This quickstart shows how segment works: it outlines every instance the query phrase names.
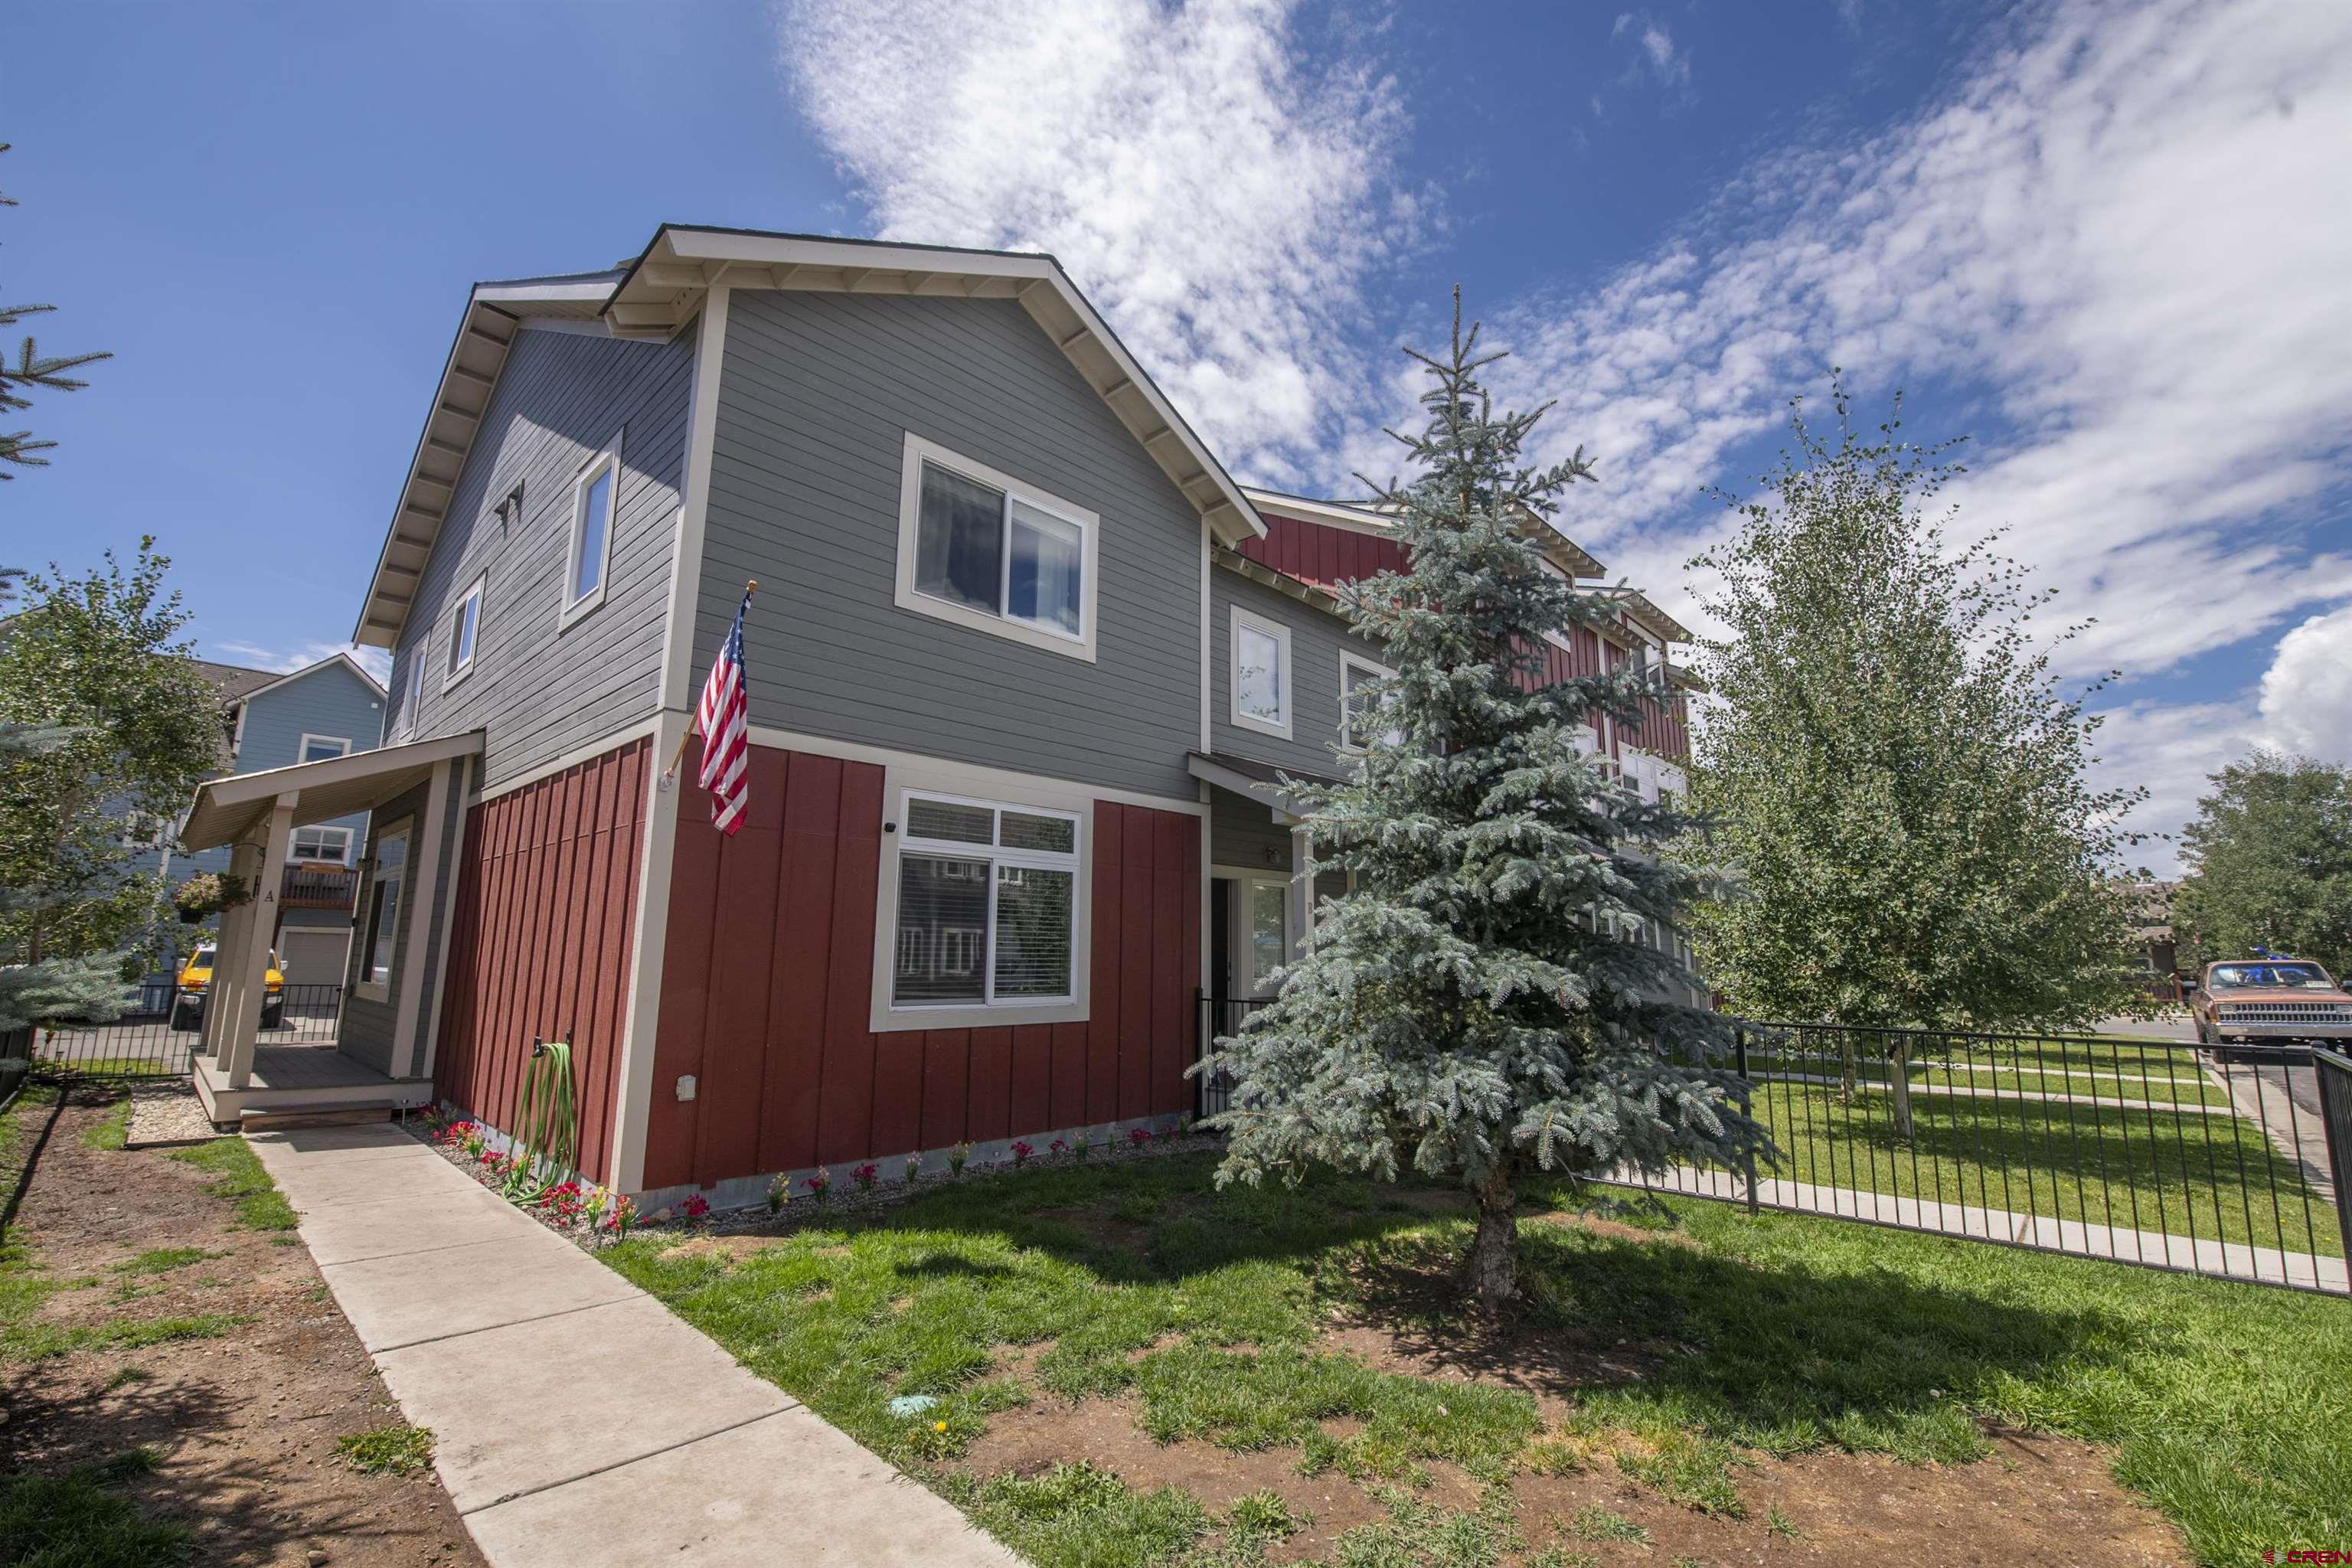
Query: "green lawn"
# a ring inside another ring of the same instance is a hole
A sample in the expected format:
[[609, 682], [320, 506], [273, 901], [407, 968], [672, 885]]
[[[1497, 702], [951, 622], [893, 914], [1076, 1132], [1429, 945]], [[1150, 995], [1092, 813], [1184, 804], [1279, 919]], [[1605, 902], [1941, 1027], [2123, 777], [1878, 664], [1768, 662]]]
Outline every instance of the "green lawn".
[[[2158, 1045], [2055, 1042], [1986, 1051], [1928, 1052], [1913, 1058], [1909, 1075], [1916, 1089], [1928, 1091], [1969, 1089], [1982, 1095], [2065, 1094], [2107, 1102], [2158, 1102], [2229, 1109], [2229, 1096], [2203, 1072], [2187, 1050]], [[1748, 1062], [1752, 1074], [1800, 1074], [1817, 1079], [1841, 1079], [1844, 1064], [1833, 1052], [1750, 1049]], [[1892, 1066], [1881, 1056], [1857, 1059], [1855, 1067], [1863, 1082], [1885, 1089]]]
[[[1582, 1387], [1564, 1420], [1549, 1427], [1524, 1394], [1380, 1372], [1328, 1349], [1322, 1335], [1337, 1312], [1423, 1313], [1441, 1334], [1460, 1327], [1449, 1300], [1394, 1290], [1445, 1268], [1467, 1236], [1459, 1217], [1357, 1179], [1325, 1176], [1295, 1192], [1212, 1189], [1213, 1157], [1192, 1156], [973, 1179], [897, 1209], [809, 1228], [740, 1257], [648, 1233], [604, 1255], [743, 1361], [887, 1457], [908, 1465], [1044, 1567], [1257, 1563], [1284, 1529], [1265, 1501], [1218, 1517], [1172, 1488], [1140, 1495], [1092, 1468], [986, 1480], [958, 1463], [992, 1418], [1044, 1396], [1125, 1396], [1150, 1438], [1195, 1437], [1238, 1451], [1294, 1448], [1301, 1471], [1339, 1470], [1378, 1489], [1388, 1517], [1340, 1538], [1339, 1563], [1530, 1563], [1491, 1506], [1511, 1474], [1608, 1464], [1661, 1498], [1720, 1515], [1742, 1512], [1741, 1478], [1773, 1457], [1831, 1448], [1960, 1464], [1987, 1452], [1979, 1423], [1993, 1422], [2114, 1445], [2116, 1474], [2178, 1521], [2206, 1562], [2240, 1563], [2281, 1542], [2334, 1544], [2352, 1535], [2352, 1303], [1839, 1223], [1689, 1200], [1671, 1205], [1679, 1235], [1524, 1223], [1525, 1290], [1534, 1324], [1639, 1344], [1655, 1362], [1645, 1377]], [[1486, 1503], [1449, 1512], [1414, 1492], [1417, 1466], [1449, 1459], [1488, 1486]], [[916, 1393], [940, 1401], [918, 1416], [893, 1416], [889, 1398]]]
[[1887, 1094], [1871, 1091], [1847, 1099], [1834, 1086], [1768, 1081], [1758, 1086], [1754, 1112], [1769, 1125], [1784, 1161], [1774, 1173], [1783, 1179], [2199, 1237], [2342, 1257], [2341, 1233], [2335, 1210], [2309, 1191], [2301, 1168], [2279, 1153], [2256, 1123], [2221, 1112], [2164, 1112], [2122, 1105], [1915, 1095], [1915, 1135], [1907, 1142], [1896, 1138]]

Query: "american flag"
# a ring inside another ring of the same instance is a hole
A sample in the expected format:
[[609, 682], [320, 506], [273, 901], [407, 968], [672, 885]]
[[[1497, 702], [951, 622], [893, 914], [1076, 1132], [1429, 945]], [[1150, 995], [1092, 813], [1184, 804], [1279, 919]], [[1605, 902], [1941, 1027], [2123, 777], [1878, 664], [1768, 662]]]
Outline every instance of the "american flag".
[[731, 837], [740, 828], [748, 805], [748, 708], [744, 687], [743, 619], [751, 597], [748, 590], [712, 668], [698, 701], [696, 724], [705, 741], [698, 782], [711, 794], [712, 825]]

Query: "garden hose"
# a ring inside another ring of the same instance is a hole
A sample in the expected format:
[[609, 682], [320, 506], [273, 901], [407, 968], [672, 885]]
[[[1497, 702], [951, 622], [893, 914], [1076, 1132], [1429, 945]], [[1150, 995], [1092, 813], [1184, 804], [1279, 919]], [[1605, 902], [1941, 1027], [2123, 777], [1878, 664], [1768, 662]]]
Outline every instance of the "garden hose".
[[576, 1176], [577, 1120], [570, 1041], [535, 1042], [524, 1072], [517, 1114], [513, 1158], [503, 1190], [506, 1196], [520, 1205], [538, 1205], [555, 1187]]

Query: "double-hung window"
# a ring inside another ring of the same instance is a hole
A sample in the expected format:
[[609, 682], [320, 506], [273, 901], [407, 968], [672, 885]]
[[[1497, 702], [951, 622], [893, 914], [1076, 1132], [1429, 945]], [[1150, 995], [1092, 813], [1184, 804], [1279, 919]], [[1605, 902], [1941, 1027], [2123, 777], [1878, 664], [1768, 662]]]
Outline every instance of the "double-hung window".
[[349, 826], [314, 826], [294, 829], [289, 858], [296, 862], [347, 864], [352, 835]]
[[478, 577], [458, 603], [452, 622], [447, 667], [444, 683], [445, 689], [461, 680], [472, 669], [478, 637], [486, 582], [486, 577]]
[[1235, 606], [1231, 614], [1232, 720], [1239, 727], [1288, 738], [1293, 734], [1291, 641], [1288, 627]]
[[602, 604], [605, 595], [620, 468], [616, 445], [594, 458], [575, 479], [570, 525], [563, 605], [559, 626], [567, 626]]
[[890, 1007], [894, 1010], [947, 1007], [1022, 1008], [1067, 1004], [1076, 995], [1075, 936], [1079, 887], [1079, 820], [1076, 814], [908, 791], [902, 796], [896, 868], [896, 930], [891, 942]]
[[906, 439], [896, 603], [901, 607], [1072, 657], [1093, 659], [1095, 649], [1097, 514], [909, 434]]
[[1346, 750], [1360, 751], [1370, 745], [1371, 737], [1385, 729], [1384, 740], [1393, 746], [1402, 737], [1402, 731], [1392, 726], [1382, 726], [1378, 722], [1382, 703], [1370, 689], [1373, 682], [1393, 677], [1394, 671], [1344, 651], [1339, 655], [1340, 673], [1341, 743]]

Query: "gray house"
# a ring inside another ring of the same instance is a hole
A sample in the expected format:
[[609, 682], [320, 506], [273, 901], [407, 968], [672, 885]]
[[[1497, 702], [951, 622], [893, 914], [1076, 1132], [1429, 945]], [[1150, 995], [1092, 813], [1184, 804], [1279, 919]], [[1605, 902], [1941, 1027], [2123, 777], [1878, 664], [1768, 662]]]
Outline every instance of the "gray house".
[[[249, 1019], [257, 913], [224, 932], [224, 969], [246, 1000], [215, 1009], [197, 1085], [217, 1121], [281, 1110], [449, 1102], [495, 1127], [511, 1126], [524, 1065], [549, 1041], [568, 1044], [582, 1111], [582, 1168], [655, 1204], [695, 1189], [747, 1199], [781, 1172], [1171, 1120], [1196, 1103], [1187, 1069], [1213, 997], [1244, 994], [1307, 931], [1307, 850], [1276, 772], [1338, 770], [1350, 685], [1378, 663], [1333, 610], [1332, 585], [1402, 558], [1378, 512], [1238, 487], [1051, 258], [665, 226], [625, 269], [479, 285], [468, 296], [359, 615], [356, 640], [392, 650], [391, 709], [382, 751], [216, 782], [199, 794], [184, 841], [228, 846], [267, 880], [308, 826], [372, 811], [338, 1050], [349, 1080], [330, 1086], [256, 1047]], [[750, 807], [738, 833], [714, 832], [689, 723], [711, 661], [752, 581], [746, 628]]]

